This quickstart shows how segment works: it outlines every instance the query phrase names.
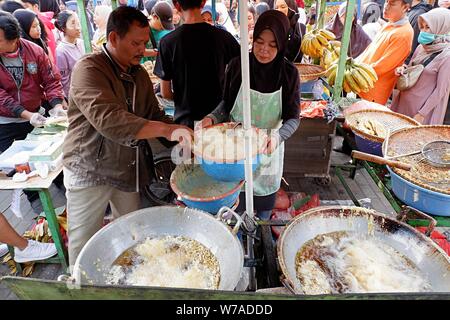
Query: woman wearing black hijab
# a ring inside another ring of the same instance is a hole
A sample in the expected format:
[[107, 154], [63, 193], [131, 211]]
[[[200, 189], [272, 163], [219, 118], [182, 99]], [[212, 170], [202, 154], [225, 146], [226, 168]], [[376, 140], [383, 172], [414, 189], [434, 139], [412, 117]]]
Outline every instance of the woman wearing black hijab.
[[30, 41], [38, 45], [43, 48], [46, 54], [48, 54], [48, 48], [44, 39], [45, 35], [45, 28], [42, 27], [42, 23], [34, 12], [24, 9], [19, 9], [14, 12], [14, 17], [18, 20], [21, 27], [21, 37], [26, 40]]
[[274, 9], [278, 10], [287, 16], [289, 20], [290, 26], [288, 37], [288, 41], [286, 53], [286, 57], [293, 62], [301, 62], [303, 55], [300, 49], [302, 38], [306, 31], [306, 26], [298, 22], [300, 15], [298, 11], [298, 6], [295, 0], [274, 0]]
[[19, 9], [24, 9], [24, 6], [20, 3], [16, 1], [12, 0], [6, 0], [8, 1], [4, 1], [0, 6], [0, 9], [7, 12], [12, 13]]
[[[285, 54], [289, 29], [289, 22], [286, 16], [278, 11], [270, 10], [263, 13], [259, 18], [254, 29], [254, 38], [252, 50], [249, 55], [250, 85], [252, 124], [258, 128], [270, 130], [272, 134], [265, 142], [265, 154], [262, 163], [254, 173], [254, 197], [255, 209], [260, 219], [269, 219], [275, 202], [276, 194], [280, 186], [283, 169], [284, 143], [297, 129], [300, 123], [299, 114], [300, 95], [299, 90], [299, 76], [296, 67], [285, 58]], [[241, 63], [240, 57], [235, 57], [230, 63], [226, 71], [223, 100], [217, 108], [200, 123], [198, 127], [204, 127], [229, 120], [243, 122], [242, 90]], [[240, 204], [246, 204], [243, 199]]]

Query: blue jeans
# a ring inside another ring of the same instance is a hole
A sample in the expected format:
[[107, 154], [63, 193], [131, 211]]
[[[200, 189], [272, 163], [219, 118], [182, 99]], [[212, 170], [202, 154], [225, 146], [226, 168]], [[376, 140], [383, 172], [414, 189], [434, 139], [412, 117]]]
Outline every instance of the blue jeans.
[[268, 211], [257, 211], [257, 216], [262, 220], [269, 220], [271, 216], [272, 211], [270, 210], [266, 210]]

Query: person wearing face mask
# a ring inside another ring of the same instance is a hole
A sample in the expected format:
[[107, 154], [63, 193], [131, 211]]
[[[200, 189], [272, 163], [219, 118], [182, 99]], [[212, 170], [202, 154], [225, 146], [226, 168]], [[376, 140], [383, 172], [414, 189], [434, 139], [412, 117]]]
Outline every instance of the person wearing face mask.
[[357, 61], [371, 65], [374, 69], [378, 77], [374, 87], [366, 93], [360, 92], [359, 96], [366, 100], [384, 105], [386, 104], [395, 86], [398, 77], [395, 73], [396, 68], [402, 66], [409, 54], [411, 49], [414, 33], [407, 16], [407, 12], [411, 4], [412, 0], [387, 0], [384, 5], [383, 16], [389, 21], [381, 30], [373, 41], [357, 59]]
[[432, 9], [432, 6], [424, 1], [425, 0], [413, 0], [411, 7], [411, 8], [408, 13], [408, 18], [412, 27], [413, 27], [414, 33], [413, 43], [411, 53], [407, 60], [408, 64], [413, 54], [419, 43], [418, 42], [418, 36], [420, 32], [420, 28], [418, 22], [418, 17]]
[[286, 52], [286, 58], [293, 62], [301, 62], [303, 55], [300, 49], [302, 38], [306, 31], [306, 26], [298, 22], [300, 16], [298, 12], [298, 7], [295, 0], [276, 0], [274, 4], [274, 9], [278, 10], [284, 14], [288, 17], [290, 23], [290, 27], [288, 35], [288, 42]]
[[[369, 45], [372, 41], [362, 28], [357, 22], [356, 11], [356, 6], [355, 9], [351, 30], [351, 34], [349, 50], [349, 56], [355, 58], [361, 54]], [[330, 31], [336, 36], [336, 40], [341, 41], [344, 29], [346, 9], [347, 7], [347, 2], [342, 3], [339, 8], [339, 9], [333, 19], [325, 28]]]
[[[274, 10], [270, 10], [263, 13], [259, 18], [255, 26], [253, 48], [249, 55], [250, 87], [252, 125], [262, 129], [271, 130], [272, 134], [266, 139], [264, 160], [254, 174], [254, 197], [256, 214], [262, 219], [269, 219], [275, 202], [275, 195], [280, 186], [283, 169], [284, 143], [297, 129], [300, 123], [299, 116], [299, 107], [300, 100], [298, 71], [294, 65], [284, 57], [287, 46], [287, 40], [290, 27], [289, 21], [283, 13]], [[226, 121], [243, 121], [241, 61], [238, 56], [232, 60], [227, 68], [223, 98], [218, 107], [198, 124], [199, 128]], [[240, 204], [246, 204], [242, 197]], [[241, 197], [245, 196], [241, 192]]]
[[80, 22], [77, 13], [67, 10], [59, 13], [55, 22], [56, 27], [63, 33], [63, 40], [58, 45], [56, 51], [56, 61], [62, 77], [61, 81], [64, 89], [65, 97], [68, 98], [69, 94], [71, 76], [75, 63], [85, 54], [83, 42], [80, 38], [81, 32]]
[[[420, 31], [418, 38], [419, 45], [415, 51], [409, 64], [411, 66], [421, 64], [425, 66], [417, 82], [413, 87], [395, 94], [391, 107], [393, 111], [401, 113], [411, 117], [423, 124], [432, 124], [436, 125], [443, 124], [448, 104], [450, 88], [450, 11], [443, 8], [436, 8], [418, 17]], [[396, 70], [399, 75], [405, 67], [404, 66]]]

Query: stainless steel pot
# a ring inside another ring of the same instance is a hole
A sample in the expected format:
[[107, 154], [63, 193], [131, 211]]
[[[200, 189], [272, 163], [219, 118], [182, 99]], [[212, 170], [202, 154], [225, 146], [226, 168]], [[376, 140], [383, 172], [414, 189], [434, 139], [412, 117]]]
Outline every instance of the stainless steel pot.
[[[282, 282], [292, 291], [299, 294], [303, 294], [302, 286], [296, 275], [295, 261], [298, 250], [308, 241], [321, 234], [342, 231], [356, 232], [362, 234], [372, 234], [378, 239], [389, 245], [410, 259], [421, 271], [427, 275], [435, 292], [450, 292], [450, 257], [433, 241], [425, 235], [419, 232], [405, 223], [396, 220], [372, 210], [356, 207], [329, 206], [314, 208], [298, 216], [286, 227], [278, 241], [278, 257], [283, 276]], [[436, 223], [435, 220], [419, 212], [433, 222], [428, 230], [430, 234]]]
[[[234, 290], [241, 276], [244, 259], [243, 248], [236, 234], [243, 220], [237, 214], [225, 207], [221, 209], [216, 217], [204, 212], [194, 209], [171, 206], [162, 206], [143, 209], [123, 216], [109, 224], [100, 230], [89, 240], [80, 253], [75, 263], [72, 276], [77, 284], [106, 284], [106, 276], [114, 261], [126, 250], [149, 237], [168, 235], [188, 237], [199, 242], [208, 248], [215, 256], [219, 263], [221, 276], [218, 290]], [[221, 221], [224, 214], [228, 215], [232, 213], [238, 221], [233, 230], [227, 225]]]

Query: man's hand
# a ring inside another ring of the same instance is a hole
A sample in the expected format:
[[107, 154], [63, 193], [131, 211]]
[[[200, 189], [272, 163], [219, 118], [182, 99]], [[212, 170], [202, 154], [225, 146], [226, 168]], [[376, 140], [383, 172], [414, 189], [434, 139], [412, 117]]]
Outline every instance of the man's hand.
[[195, 131], [200, 130], [203, 128], [209, 127], [210, 126], [214, 124], [214, 123], [213, 119], [209, 117], [206, 117], [200, 121], [196, 123], [195, 127]]
[[67, 111], [63, 104], [57, 104], [55, 107], [50, 110], [49, 111], [50, 116], [55, 117], [67, 117]]
[[185, 145], [192, 142], [194, 134], [193, 130], [187, 126], [174, 124], [166, 124], [167, 126], [167, 135], [163, 138], [165, 138], [170, 141], [176, 141], [183, 145]]
[[46, 122], [46, 118], [40, 114], [38, 113], [33, 113], [29, 121], [31, 122], [29, 123], [35, 127], [40, 127], [44, 126]]

